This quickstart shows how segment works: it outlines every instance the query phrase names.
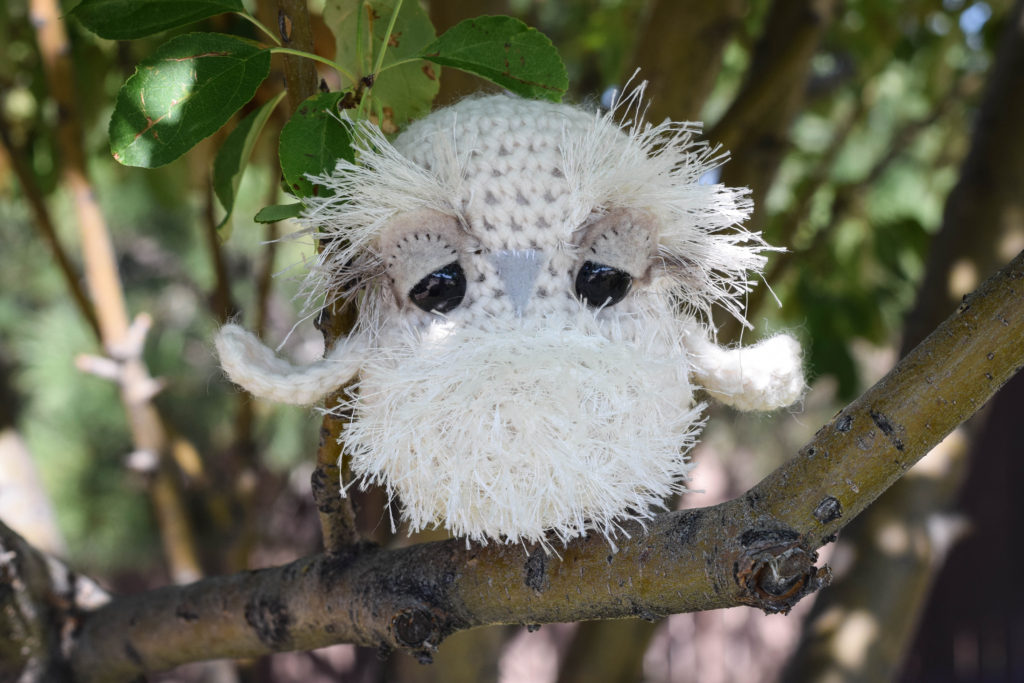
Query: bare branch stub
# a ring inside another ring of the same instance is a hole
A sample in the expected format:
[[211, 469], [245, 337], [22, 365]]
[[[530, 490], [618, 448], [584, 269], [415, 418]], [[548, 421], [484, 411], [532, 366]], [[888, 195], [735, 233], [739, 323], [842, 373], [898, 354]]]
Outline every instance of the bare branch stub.
[[799, 535], [789, 530], [764, 530], [746, 532], [739, 540], [745, 549], [734, 565], [733, 575], [736, 583], [744, 591], [740, 598], [741, 603], [762, 609], [766, 613], [787, 613], [805, 596], [827, 586], [831, 579], [831, 572], [828, 567], [816, 567], [817, 553], [802, 546]]

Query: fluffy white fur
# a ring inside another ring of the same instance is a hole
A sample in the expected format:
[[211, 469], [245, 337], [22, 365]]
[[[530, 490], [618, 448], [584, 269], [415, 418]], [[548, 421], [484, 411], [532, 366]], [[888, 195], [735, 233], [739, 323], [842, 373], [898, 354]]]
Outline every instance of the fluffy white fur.
[[685, 454], [699, 430], [701, 406], [694, 406], [685, 350], [667, 340], [631, 339], [635, 332], [601, 325], [590, 311], [582, 310], [572, 317], [506, 321], [489, 330], [436, 326], [425, 333], [407, 328], [377, 350], [364, 363], [359, 389], [350, 402], [355, 415], [345, 439], [354, 471], [364, 473], [364, 481], [385, 486], [402, 504], [403, 514], [414, 530], [443, 523], [455, 534], [475, 540], [499, 539], [543, 541], [549, 529], [562, 541], [594, 528], [612, 538], [616, 521], [645, 517], [670, 494], [683, 490], [682, 482], [690, 467]]
[[[392, 144], [371, 125], [356, 125], [357, 163], [341, 161], [333, 174], [318, 179], [334, 196], [308, 199], [304, 221], [330, 239], [305, 282], [310, 307], [326, 298], [360, 296], [358, 331], [311, 368], [293, 368], [236, 326], [223, 327], [217, 346], [229, 377], [255, 394], [279, 401], [309, 403], [360, 374], [345, 403], [327, 410], [351, 409], [354, 417], [344, 436], [358, 482], [383, 485], [398, 501], [412, 531], [439, 524], [468, 539], [550, 543], [598, 530], [611, 540], [622, 520], [643, 519], [671, 493], [681, 491], [690, 465], [686, 455], [703, 423], [694, 388], [743, 410], [772, 409], [795, 402], [804, 388], [799, 346], [784, 334], [744, 350], [717, 347], [708, 323], [712, 307], [721, 306], [743, 321], [740, 304], [771, 248], [757, 235], [738, 226], [751, 209], [745, 191], [697, 182], [724, 157], [694, 138], [695, 124], [642, 124], [639, 89], [611, 114], [499, 95], [467, 99], [415, 123]], [[620, 246], [603, 251], [634, 277], [633, 290], [615, 306], [587, 307], [575, 292], [575, 275], [603, 238]], [[409, 302], [403, 288], [432, 272], [421, 261], [447, 252], [466, 274], [466, 296], [446, 314], [424, 312]], [[621, 254], [635, 243], [642, 255]]]

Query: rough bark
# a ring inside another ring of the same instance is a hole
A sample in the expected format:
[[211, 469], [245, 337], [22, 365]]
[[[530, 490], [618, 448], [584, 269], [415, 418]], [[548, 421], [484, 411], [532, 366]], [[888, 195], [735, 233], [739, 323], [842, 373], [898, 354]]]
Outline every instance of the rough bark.
[[69, 663], [64, 656], [71, 636], [78, 623], [81, 614], [104, 603], [109, 597], [89, 579], [76, 574], [61, 563], [39, 552], [0, 521], [0, 681], [46, 681], [55, 683], [72, 679]]
[[962, 304], [957, 311], [882, 380], [834, 417], [797, 455], [741, 497], [714, 507], [661, 514], [644, 530], [632, 525], [614, 554], [602, 537], [589, 537], [567, 545], [558, 558], [533, 549], [494, 544], [481, 547], [456, 539], [393, 550], [365, 547], [305, 558], [285, 566], [203, 580], [185, 587], [169, 587], [116, 600], [86, 618], [71, 655], [72, 668], [82, 681], [118, 680], [198, 659], [253, 656], [274, 651], [313, 648], [342, 641], [427, 654], [452, 632], [485, 624], [538, 623], [633, 616], [652, 618], [673, 613], [750, 604], [766, 611], [784, 611], [828, 581], [828, 569], [815, 567], [816, 551], [955, 427], [979, 409], [1024, 363], [1024, 274], [1024, 252]]

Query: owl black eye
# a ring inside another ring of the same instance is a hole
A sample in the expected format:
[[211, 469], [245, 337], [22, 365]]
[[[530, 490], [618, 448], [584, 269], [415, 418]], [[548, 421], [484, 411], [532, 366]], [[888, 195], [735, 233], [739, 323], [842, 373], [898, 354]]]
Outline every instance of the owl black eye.
[[466, 289], [466, 279], [462, 268], [458, 262], [453, 262], [431, 273], [418, 282], [409, 292], [408, 296], [412, 302], [421, 309], [427, 312], [445, 313], [457, 307], [463, 300]]
[[576, 292], [588, 305], [596, 307], [603, 306], [611, 306], [621, 301], [628, 294], [632, 280], [630, 274], [622, 270], [587, 260], [582, 266], [576, 278], [575, 284]]

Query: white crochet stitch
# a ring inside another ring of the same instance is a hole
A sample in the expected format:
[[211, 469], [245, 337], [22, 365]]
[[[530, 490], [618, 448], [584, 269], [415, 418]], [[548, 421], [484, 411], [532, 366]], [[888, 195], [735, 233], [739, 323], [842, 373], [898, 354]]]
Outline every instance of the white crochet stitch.
[[358, 376], [344, 403], [327, 409], [353, 411], [344, 439], [358, 483], [382, 485], [398, 501], [411, 531], [439, 525], [474, 541], [563, 542], [596, 529], [611, 541], [622, 521], [645, 518], [671, 494], [682, 491], [690, 465], [687, 454], [704, 422], [693, 390], [703, 387], [711, 397], [744, 410], [769, 410], [794, 403], [804, 388], [799, 346], [782, 334], [743, 350], [716, 346], [708, 315], [717, 304], [742, 320], [741, 302], [770, 247], [759, 236], [738, 226], [751, 209], [745, 191], [697, 182], [724, 157], [692, 138], [697, 126], [668, 122], [655, 126], [639, 122], [641, 89], [613, 114], [501, 95], [470, 98], [415, 122], [391, 144], [370, 124], [356, 126], [358, 163], [340, 161], [334, 174], [318, 179], [334, 196], [308, 199], [303, 221], [329, 240], [306, 281], [310, 303], [337, 296], [357, 297], [361, 310], [356, 330], [313, 366], [293, 368], [236, 325], [224, 326], [216, 342], [223, 366], [233, 381], [260, 397], [288, 403], [310, 404]]

